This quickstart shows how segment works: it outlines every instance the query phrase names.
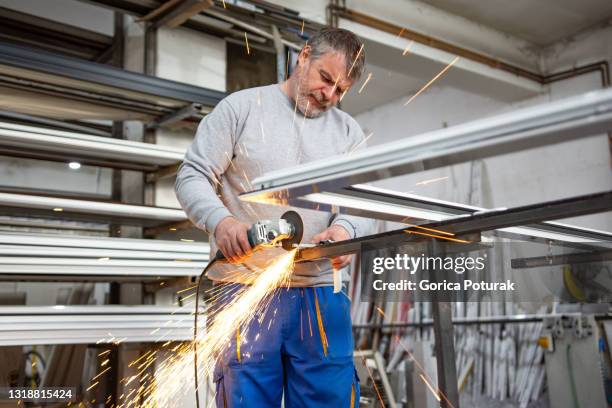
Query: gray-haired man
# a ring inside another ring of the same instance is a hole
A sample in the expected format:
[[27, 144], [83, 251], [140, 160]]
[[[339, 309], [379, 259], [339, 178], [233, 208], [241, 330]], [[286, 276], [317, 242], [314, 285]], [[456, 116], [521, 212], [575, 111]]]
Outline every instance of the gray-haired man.
[[[242, 202], [238, 196], [249, 189], [249, 180], [264, 173], [327, 157], [346, 153], [362, 144], [364, 135], [356, 121], [335, 107], [341, 97], [360, 77], [365, 62], [362, 44], [354, 34], [347, 30], [327, 28], [314, 35], [300, 52], [294, 72], [285, 83], [248, 89], [231, 94], [219, 103], [202, 121], [177, 176], [176, 191], [178, 199], [192, 221], [211, 235], [212, 254], [218, 247], [231, 262], [240, 262], [252, 252], [245, 234], [250, 224], [260, 219], [278, 219], [287, 208]], [[249, 324], [247, 340], [235, 335], [222, 364], [218, 365], [215, 375], [218, 406], [252, 406], [279, 407], [284, 393], [285, 407], [358, 406], [359, 389], [353, 363], [353, 341], [350, 316], [350, 302], [345, 294], [333, 292], [333, 268], [345, 267], [350, 261], [349, 255], [332, 259], [296, 265], [289, 288], [277, 289], [269, 309], [277, 311], [273, 319], [255, 319]], [[332, 219], [329, 213], [294, 208], [304, 219], [304, 240], [315, 242], [327, 239], [338, 241], [356, 237], [367, 232], [371, 225], [369, 220], [342, 215]], [[229, 277], [213, 269], [207, 276], [214, 281], [240, 285], [248, 278], [234, 272]]]

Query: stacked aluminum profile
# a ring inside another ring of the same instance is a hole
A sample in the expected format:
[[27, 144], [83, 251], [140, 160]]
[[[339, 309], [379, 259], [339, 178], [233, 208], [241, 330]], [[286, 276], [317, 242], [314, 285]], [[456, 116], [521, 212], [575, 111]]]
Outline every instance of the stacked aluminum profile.
[[83, 280], [108, 277], [131, 278], [142, 280], [172, 277], [198, 276], [207, 264], [209, 259], [210, 248], [208, 243], [201, 243], [123, 238], [108, 238], [45, 234], [30, 234], [2, 232], [0, 236], [0, 279], [9, 280], [42, 280], [71, 277]]

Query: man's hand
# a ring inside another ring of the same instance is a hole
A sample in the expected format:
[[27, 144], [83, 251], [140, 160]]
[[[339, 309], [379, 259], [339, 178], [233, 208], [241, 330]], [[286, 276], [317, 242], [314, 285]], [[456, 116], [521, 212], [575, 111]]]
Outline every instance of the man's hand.
[[[350, 238], [350, 235], [346, 229], [339, 225], [333, 225], [313, 237], [312, 242], [314, 243], [318, 243], [325, 240], [340, 241], [347, 240]], [[334, 269], [340, 269], [344, 267], [350, 263], [352, 259], [352, 255], [342, 255], [331, 259], [332, 265]]]
[[241, 222], [235, 218], [230, 216], [223, 219], [217, 224], [214, 233], [215, 240], [219, 248], [225, 257], [232, 263], [239, 263], [252, 254], [252, 249], [248, 241], [247, 231], [250, 227], [246, 224]]

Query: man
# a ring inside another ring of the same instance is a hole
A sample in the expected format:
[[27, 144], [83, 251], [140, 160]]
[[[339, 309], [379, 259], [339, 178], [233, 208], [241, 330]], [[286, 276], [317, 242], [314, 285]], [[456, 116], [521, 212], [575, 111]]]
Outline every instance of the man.
[[[294, 72], [285, 83], [243, 90], [227, 96], [202, 121], [177, 176], [176, 191], [178, 199], [191, 220], [211, 235], [211, 254], [218, 248], [233, 263], [239, 263], [252, 253], [246, 235], [249, 226], [260, 219], [278, 219], [288, 208], [240, 201], [239, 194], [249, 190], [249, 180], [268, 172], [323, 158], [347, 153], [363, 145], [364, 135], [356, 121], [335, 107], [341, 97], [360, 77], [365, 61], [362, 44], [354, 34], [347, 30], [327, 28], [314, 35], [300, 52]], [[236, 336], [226, 357], [215, 373], [218, 406], [280, 407], [283, 398], [286, 407], [357, 407], [359, 399], [358, 379], [353, 366], [353, 341], [350, 316], [350, 302], [345, 294], [333, 292], [333, 267], [338, 269], [350, 264], [349, 255], [332, 259], [296, 265], [289, 288], [278, 289], [268, 309], [274, 310], [275, 318], [271, 321], [255, 319], [249, 324], [247, 339]], [[295, 209], [302, 216], [305, 228], [303, 242], [328, 240], [341, 241], [363, 235], [370, 227], [370, 220], [342, 215], [332, 218], [331, 214], [312, 210]], [[239, 284], [246, 281], [237, 272], [227, 276], [213, 268], [207, 275], [212, 281]]]

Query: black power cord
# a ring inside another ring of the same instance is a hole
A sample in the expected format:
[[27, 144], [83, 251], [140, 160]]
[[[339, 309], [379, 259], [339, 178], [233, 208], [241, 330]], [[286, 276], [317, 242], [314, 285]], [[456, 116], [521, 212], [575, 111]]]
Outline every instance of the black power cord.
[[198, 367], [198, 340], [197, 342], [198, 326], [199, 308], [200, 292], [201, 282], [208, 271], [220, 258], [217, 256], [206, 266], [200, 275], [197, 282], [196, 291], [195, 312], [193, 338], [194, 366], [195, 395], [196, 403], [196, 408], [200, 408], [199, 399]]

